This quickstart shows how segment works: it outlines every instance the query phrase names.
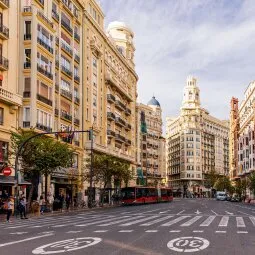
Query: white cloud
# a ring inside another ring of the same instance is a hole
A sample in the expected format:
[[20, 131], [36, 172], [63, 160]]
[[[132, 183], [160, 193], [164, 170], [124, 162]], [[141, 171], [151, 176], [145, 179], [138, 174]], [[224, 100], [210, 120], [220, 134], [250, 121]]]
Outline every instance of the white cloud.
[[182, 92], [185, 85], [187, 75], [192, 74], [197, 77], [202, 96], [201, 100], [203, 105], [216, 117], [224, 119], [228, 118], [229, 112], [229, 103], [232, 95], [243, 99], [243, 93], [249, 82], [254, 79], [255, 41], [255, 18], [254, 14], [255, 8], [254, 1], [230, 0], [139, 0], [101, 0], [102, 7], [106, 17], [106, 26], [113, 20], [123, 21], [129, 25], [135, 33], [136, 59], [136, 69], [139, 76], [138, 91], [140, 100], [146, 103], [151, 97], [153, 93], [160, 102], [165, 116], [178, 115], [182, 97]]

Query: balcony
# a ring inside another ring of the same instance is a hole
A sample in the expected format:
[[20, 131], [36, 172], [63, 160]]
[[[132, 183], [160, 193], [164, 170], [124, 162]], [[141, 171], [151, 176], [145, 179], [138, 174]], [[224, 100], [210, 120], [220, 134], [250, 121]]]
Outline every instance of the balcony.
[[109, 137], [113, 137], [111, 138], [115, 137], [115, 132], [111, 130], [107, 129], [107, 136]]
[[80, 83], [80, 77], [76, 75], [74, 75], [74, 81], [78, 83]]
[[115, 101], [115, 97], [111, 94], [107, 94], [107, 101], [111, 103], [114, 103]]
[[115, 119], [115, 114], [111, 112], [107, 112], [107, 119], [114, 121]]
[[53, 23], [46, 17], [44, 15], [41, 11], [37, 11], [38, 18], [39, 16], [44, 22], [45, 23], [50, 27], [53, 28]]
[[40, 73], [44, 75], [50, 79], [53, 80], [53, 74], [49, 72], [42, 67], [38, 64], [37, 65], [37, 69]]
[[58, 116], [59, 114], [59, 109], [55, 108], [55, 115]]
[[115, 141], [120, 141], [118, 142], [124, 143], [125, 141], [125, 137], [119, 134], [115, 134]]
[[74, 124], [76, 125], [80, 125], [80, 120], [78, 118], [74, 118]]
[[74, 60], [79, 63], [80, 63], [80, 57], [76, 54], [74, 54]]
[[[23, 11], [25, 13], [32, 13], [32, 9], [31, 6], [24, 6]], [[0, 1], [1, 1], [2, 0], [0, 0]]]
[[68, 121], [72, 121], [72, 115], [71, 115], [68, 113], [64, 111], [61, 111], [61, 118], [62, 118]]
[[59, 85], [57, 84], [55, 84], [55, 92], [59, 93]]
[[159, 158], [158, 157], [158, 155], [154, 154], [153, 157], [155, 159]]
[[30, 98], [31, 94], [31, 92], [29, 91], [24, 91], [23, 94], [23, 98]]
[[123, 127], [125, 127], [126, 126], [126, 122], [122, 119], [120, 117], [116, 117], [115, 122], [117, 124]]
[[24, 41], [31, 40], [31, 34], [24, 34]]
[[70, 76], [72, 76], [72, 71], [68, 69], [64, 66], [61, 66], [61, 68], [62, 72], [68, 76], [72, 77]]
[[9, 60], [2, 56], [0, 56], [0, 70], [5, 71], [7, 71], [9, 67]]
[[125, 129], [127, 130], [131, 130], [131, 125], [127, 123], [126, 124]]
[[8, 9], [9, 7], [9, 0], [0, 0], [0, 7], [3, 9]]
[[25, 62], [24, 65], [24, 69], [30, 69], [31, 67], [31, 62]]
[[126, 107], [121, 101], [117, 100], [115, 102], [115, 107], [119, 109], [120, 110], [125, 111], [126, 109]]
[[58, 23], [59, 19], [59, 14], [54, 10], [52, 10], [52, 16]]
[[37, 40], [38, 44], [42, 46], [48, 51], [52, 54], [53, 54], [53, 48], [42, 40], [41, 38], [37, 37]]
[[131, 115], [131, 110], [128, 108], [126, 108], [125, 113], [127, 116]]
[[60, 94], [70, 100], [72, 100], [72, 93], [66, 90], [62, 89], [60, 90]]
[[59, 60], [56, 60], [55, 63], [55, 67], [59, 68]]
[[80, 97], [79, 99], [76, 95], [74, 98], [74, 102], [77, 104], [80, 104]]
[[39, 123], [36, 123], [36, 128], [41, 130], [44, 131], [48, 132], [52, 132], [52, 128]]
[[43, 6], [44, 6], [44, 0], [35, 0], [38, 2]]
[[151, 143], [147, 143], [147, 147], [150, 148], [152, 147], [152, 144]]
[[31, 121], [23, 121], [23, 128], [30, 128], [31, 127], [30, 122]]
[[37, 99], [42, 102], [50, 106], [52, 106], [52, 101], [49, 99], [39, 94], [37, 94]]
[[131, 140], [129, 139], [125, 139], [125, 143], [129, 146], [131, 146]]
[[68, 24], [62, 19], [61, 21], [61, 25], [72, 35], [73, 34], [73, 30], [71, 26]]
[[0, 99], [1, 101], [5, 101], [7, 104], [21, 106], [22, 104], [22, 97], [19, 95], [11, 92], [1, 87], [0, 88]]
[[9, 37], [9, 29], [3, 25], [1, 25], [0, 28], [0, 38], [4, 40], [7, 40]]
[[74, 37], [79, 43], [80, 41], [80, 35], [76, 32], [74, 32]]
[[59, 45], [59, 37], [56, 36], [55, 39], [56, 44]]
[[72, 12], [73, 11], [72, 8], [72, 1], [68, 0], [62, 0], [62, 2], [64, 5], [65, 6], [66, 6], [69, 11]]
[[65, 52], [71, 56], [73, 55], [73, 51], [72, 51], [71, 47], [62, 41], [61, 43], [61, 47]]

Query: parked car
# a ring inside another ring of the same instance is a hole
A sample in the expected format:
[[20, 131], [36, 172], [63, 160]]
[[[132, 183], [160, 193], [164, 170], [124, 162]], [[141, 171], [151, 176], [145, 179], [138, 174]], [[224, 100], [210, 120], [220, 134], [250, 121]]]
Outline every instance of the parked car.
[[231, 201], [232, 197], [231, 195], [227, 194], [226, 196], [226, 200], [229, 201]]
[[231, 202], [240, 202], [241, 200], [240, 195], [239, 197], [236, 193], [236, 195], [233, 195], [231, 199]]
[[216, 200], [221, 201], [225, 201], [227, 197], [226, 192], [221, 191], [217, 191], [216, 196]]

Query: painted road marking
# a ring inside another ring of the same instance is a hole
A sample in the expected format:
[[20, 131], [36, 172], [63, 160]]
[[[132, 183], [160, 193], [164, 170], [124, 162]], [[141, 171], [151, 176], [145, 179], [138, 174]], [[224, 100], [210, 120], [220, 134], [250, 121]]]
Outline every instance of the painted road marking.
[[215, 231], [215, 233], [226, 233], [226, 231]]
[[158, 230], [147, 230], [144, 232], [153, 233], [158, 232]]
[[226, 214], [232, 215], [235, 214], [230, 212], [226, 211], [225, 210]]
[[201, 214], [202, 212], [201, 213], [198, 209], [195, 213], [196, 214]]
[[168, 232], [172, 233], [178, 233], [182, 231], [180, 230], [172, 230]]
[[243, 217], [236, 217], [237, 227], [245, 227], [245, 223], [244, 222]]
[[217, 216], [209, 216], [204, 222], [199, 225], [202, 226], [209, 226], [213, 221], [216, 217]]
[[185, 219], [189, 217], [192, 217], [190, 216], [183, 216], [179, 217], [175, 219], [161, 225], [162, 226], [170, 226], [183, 220], [184, 219]]
[[[100, 226], [109, 226], [115, 224], [122, 223], [123, 222], [130, 221], [130, 218], [126, 219], [122, 219], [117, 221], [115, 221], [108, 223], [97, 225]], [[138, 218], [144, 218], [144, 216], [136, 216], [136, 220]]]
[[178, 213], [176, 214], [179, 215], [185, 211], [186, 210], [183, 210]]
[[181, 225], [183, 227], [190, 226], [201, 218], [203, 217], [201, 216], [197, 216], [193, 218], [186, 222]]
[[130, 233], [134, 231], [132, 230], [121, 230], [117, 232], [124, 233]]
[[247, 234], [249, 232], [247, 231], [237, 231], [238, 234]]
[[120, 216], [122, 217], [117, 217], [109, 219], [102, 220], [91, 222], [84, 224], [79, 224], [74, 226], [81, 227], [87, 226], [91, 225], [94, 225], [102, 223], [107, 222], [114, 220], [125, 218], [132, 218], [129, 216]]
[[165, 217], [151, 221], [151, 222], [141, 224], [140, 226], [150, 226], [154, 224], [165, 220], [174, 217], [172, 216], [167, 216]]
[[172, 240], [168, 242], [167, 247], [171, 250], [178, 252], [189, 252], [189, 253], [193, 252], [197, 252], [205, 249], [209, 246], [210, 242], [206, 239], [199, 237], [181, 237]]
[[29, 232], [16, 232], [12, 233], [9, 234], [13, 235], [18, 235], [27, 234]]
[[71, 231], [65, 232], [69, 234], [77, 233], [81, 233], [82, 231], [83, 230], [79, 230], [77, 231]]
[[254, 226], [255, 226], [255, 217], [249, 217]]
[[229, 216], [223, 216], [219, 224], [219, 227], [227, 227], [229, 219]]
[[143, 222], [148, 220], [160, 217], [160, 215], [153, 215], [155, 216], [151, 216], [143, 219], [133, 221], [133, 222], [126, 223], [119, 225], [122, 226], [128, 226], [133, 225], [137, 223]]
[[24, 239], [16, 241], [14, 241], [6, 243], [0, 244], [0, 247], [2, 247], [15, 244], [24, 242], [33, 240], [38, 239], [45, 237], [48, 237], [54, 235], [52, 234], [44, 234], [46, 235], [37, 236]]
[[194, 233], [203, 233], [205, 231], [203, 230], [193, 230]]
[[41, 246], [37, 248], [32, 251], [33, 254], [52, 254], [68, 252], [76, 251], [77, 250], [87, 248], [87, 247], [95, 245], [102, 241], [102, 239], [97, 237], [83, 237], [81, 238], [77, 238], [60, 241], [51, 243]]
[[212, 212], [216, 215], [218, 215], [215, 211], [211, 210], [211, 212]]
[[92, 231], [98, 233], [104, 233], [109, 231], [107, 230], [95, 230], [97, 231]]

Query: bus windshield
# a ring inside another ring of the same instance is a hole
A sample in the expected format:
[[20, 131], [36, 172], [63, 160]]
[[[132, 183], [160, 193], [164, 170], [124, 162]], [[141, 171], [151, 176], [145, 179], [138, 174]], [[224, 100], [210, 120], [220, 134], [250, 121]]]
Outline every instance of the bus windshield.
[[122, 199], [135, 199], [135, 189], [133, 188], [123, 188], [121, 191], [122, 195]]

